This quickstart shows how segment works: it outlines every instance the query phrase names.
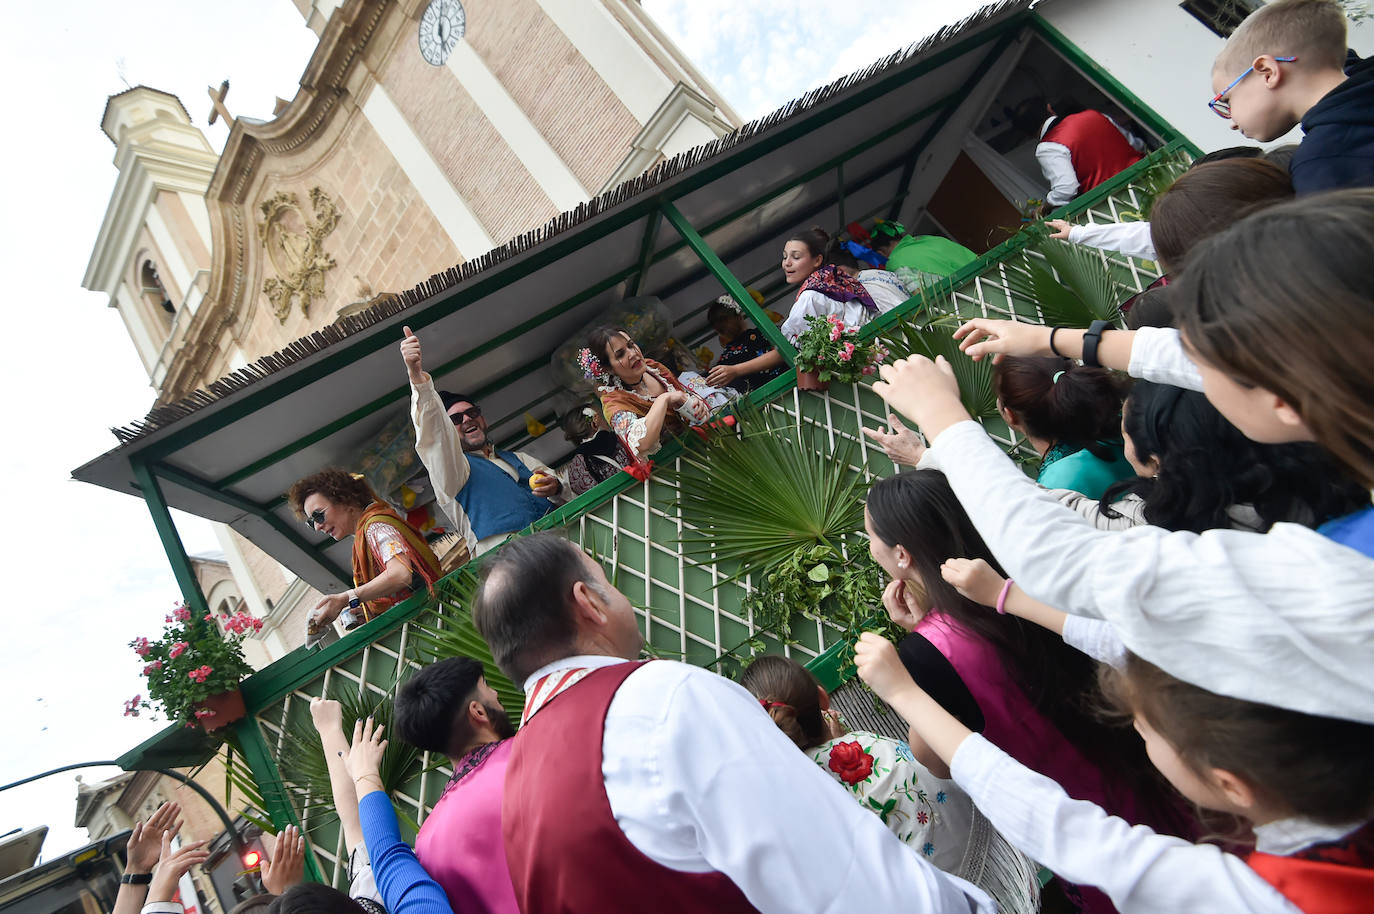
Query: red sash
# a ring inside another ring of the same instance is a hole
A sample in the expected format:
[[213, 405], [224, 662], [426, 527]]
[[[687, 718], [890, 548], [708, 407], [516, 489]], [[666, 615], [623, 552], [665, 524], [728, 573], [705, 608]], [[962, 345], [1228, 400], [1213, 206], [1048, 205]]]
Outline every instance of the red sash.
[[1368, 824], [1338, 842], [1310, 847], [1288, 857], [1253, 851], [1246, 859], [1249, 866], [1305, 914], [1366, 914], [1374, 909], [1374, 827]]

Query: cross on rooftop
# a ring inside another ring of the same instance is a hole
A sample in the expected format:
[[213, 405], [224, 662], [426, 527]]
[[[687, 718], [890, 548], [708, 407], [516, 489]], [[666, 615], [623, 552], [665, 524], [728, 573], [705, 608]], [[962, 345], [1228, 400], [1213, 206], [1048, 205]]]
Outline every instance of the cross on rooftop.
[[225, 100], [229, 87], [229, 80], [225, 79], [217, 90], [213, 87], [207, 87], [207, 92], [212, 101], [213, 108], [208, 119], [209, 124], [214, 124], [218, 118], [222, 117], [227, 126], [234, 119], [225, 105]]

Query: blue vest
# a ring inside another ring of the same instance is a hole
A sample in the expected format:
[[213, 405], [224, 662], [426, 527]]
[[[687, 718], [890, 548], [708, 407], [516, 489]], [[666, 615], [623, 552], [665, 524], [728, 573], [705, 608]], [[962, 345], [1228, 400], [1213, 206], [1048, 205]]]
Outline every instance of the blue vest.
[[554, 509], [554, 504], [547, 499], [534, 495], [528, 485], [532, 473], [513, 452], [497, 450], [494, 455], [518, 472], [519, 482], [513, 480], [507, 472], [480, 454], [467, 453], [470, 470], [469, 480], [455, 496], [458, 503], [467, 515], [476, 537], [480, 540], [492, 535], [519, 531]]
[[1374, 505], [1352, 513], [1328, 522], [1317, 528], [1318, 532], [1337, 542], [1356, 550], [1374, 559]]

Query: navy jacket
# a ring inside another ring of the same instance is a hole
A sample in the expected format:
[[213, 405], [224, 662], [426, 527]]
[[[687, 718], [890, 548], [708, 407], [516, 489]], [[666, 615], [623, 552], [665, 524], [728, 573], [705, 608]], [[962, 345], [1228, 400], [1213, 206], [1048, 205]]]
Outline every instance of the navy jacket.
[[1290, 162], [1290, 174], [1296, 193], [1303, 194], [1343, 188], [1374, 186], [1374, 58], [1351, 62], [1347, 68], [1348, 79], [1325, 96], [1307, 112], [1301, 123], [1305, 136]]

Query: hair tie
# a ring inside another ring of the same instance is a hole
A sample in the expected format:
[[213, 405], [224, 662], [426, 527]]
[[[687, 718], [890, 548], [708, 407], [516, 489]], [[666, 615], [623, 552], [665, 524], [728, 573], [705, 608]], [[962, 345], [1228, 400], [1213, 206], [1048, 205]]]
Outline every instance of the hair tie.
[[578, 362], [587, 378], [596, 381], [603, 381], [609, 377], [601, 362], [591, 351], [588, 347], [584, 347], [578, 351]]
[[1067, 370], [1061, 370], [1054, 373], [1052, 380], [1052, 384], [1057, 384], [1062, 376], [1066, 373]]
[[584, 406], [580, 411], [581, 416], [587, 419], [594, 419], [596, 415], [595, 410], [589, 406]]
[[715, 301], [741, 316], [745, 315], [743, 309], [731, 294], [725, 294], [718, 297]]
[[760, 699], [760, 704], [766, 711], [775, 708], [779, 708], [792, 709], [792, 706], [786, 703], [767, 699]]

